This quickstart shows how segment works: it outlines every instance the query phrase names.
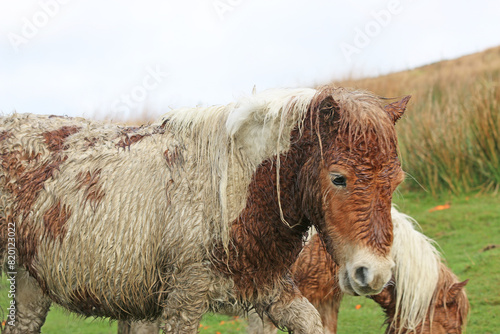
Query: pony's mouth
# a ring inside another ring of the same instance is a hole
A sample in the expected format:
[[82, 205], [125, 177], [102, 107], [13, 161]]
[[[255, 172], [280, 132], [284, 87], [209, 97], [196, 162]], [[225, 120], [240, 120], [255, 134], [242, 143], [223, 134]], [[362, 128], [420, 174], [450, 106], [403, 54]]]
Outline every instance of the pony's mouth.
[[378, 258], [371, 256], [366, 256], [366, 252], [364, 257], [356, 259], [341, 266], [339, 272], [339, 285], [342, 291], [348, 294], [356, 296], [361, 296], [378, 294], [390, 280], [392, 276], [392, 267], [394, 266], [394, 262], [390, 259], [386, 258]]
[[347, 270], [344, 271], [343, 279], [341, 279], [339, 280], [339, 284], [344, 293], [355, 296], [359, 296], [359, 295], [353, 288], [350, 282], [349, 277]]
[[342, 290], [346, 293], [353, 296], [358, 296], [375, 295], [381, 292], [383, 288], [378, 289], [374, 289], [368, 285], [361, 285], [357, 283], [350, 279], [349, 274], [346, 269], [343, 279], [341, 278], [339, 282]]

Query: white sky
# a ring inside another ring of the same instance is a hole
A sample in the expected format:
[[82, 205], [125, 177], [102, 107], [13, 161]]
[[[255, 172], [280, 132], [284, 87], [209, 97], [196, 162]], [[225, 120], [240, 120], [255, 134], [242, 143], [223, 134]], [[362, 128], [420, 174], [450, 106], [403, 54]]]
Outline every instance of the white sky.
[[146, 106], [160, 115], [172, 107], [201, 105], [225, 104], [244, 94], [249, 94], [255, 84], [259, 90], [276, 87], [311, 86], [350, 76], [371, 76], [410, 68], [483, 50], [500, 44], [500, 1], [496, 0], [391, 0], [387, 1], [291, 0], [119, 0], [98, 1], [94, 0], [0, 0], [0, 113], [21, 112], [91, 117], [100, 114], [124, 119]]

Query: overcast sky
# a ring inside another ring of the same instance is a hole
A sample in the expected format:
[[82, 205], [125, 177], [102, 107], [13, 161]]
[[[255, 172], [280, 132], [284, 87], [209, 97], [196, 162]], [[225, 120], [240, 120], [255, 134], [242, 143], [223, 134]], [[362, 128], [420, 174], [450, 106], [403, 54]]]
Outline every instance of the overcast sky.
[[225, 104], [242, 95], [250, 93], [254, 85], [260, 90], [276, 87], [312, 86], [351, 76], [371, 76], [410, 68], [483, 50], [500, 44], [500, 0], [418, 0], [363, 1], [313, 0], [304, 1], [282, 0], [119, 0], [98, 1], [94, 0], [0, 0], [0, 113], [21, 112], [91, 117], [99, 114], [123, 119], [147, 107], [159, 115], [173, 107], [202, 105]]

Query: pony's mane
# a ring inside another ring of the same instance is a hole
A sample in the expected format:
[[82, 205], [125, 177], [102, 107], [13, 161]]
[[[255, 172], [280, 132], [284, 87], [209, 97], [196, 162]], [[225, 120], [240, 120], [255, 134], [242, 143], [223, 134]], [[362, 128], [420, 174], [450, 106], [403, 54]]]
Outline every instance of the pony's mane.
[[228, 105], [204, 108], [184, 108], [171, 111], [164, 115], [161, 122], [179, 140], [187, 145], [191, 145], [191, 152], [201, 170], [209, 171], [210, 181], [202, 186], [205, 201], [204, 213], [207, 233], [213, 234], [215, 242], [221, 241], [226, 249], [229, 242], [229, 223], [235, 219], [244, 206], [251, 177], [260, 163], [274, 156], [286, 152], [290, 146], [290, 135], [293, 128], [301, 125], [312, 99], [317, 91], [313, 89], [275, 89], [240, 99]]
[[399, 328], [396, 333], [401, 333], [404, 328], [411, 330], [415, 330], [419, 324], [424, 322], [437, 292], [437, 288], [440, 282], [441, 264], [441, 258], [439, 253], [434, 246], [434, 241], [419, 232], [415, 229], [416, 221], [410, 217], [404, 214], [399, 212], [393, 207], [391, 211], [394, 228], [394, 241], [391, 252], [393, 258], [396, 263], [394, 275], [395, 280], [396, 302], [396, 306], [393, 321], [389, 326], [394, 326], [396, 320]]

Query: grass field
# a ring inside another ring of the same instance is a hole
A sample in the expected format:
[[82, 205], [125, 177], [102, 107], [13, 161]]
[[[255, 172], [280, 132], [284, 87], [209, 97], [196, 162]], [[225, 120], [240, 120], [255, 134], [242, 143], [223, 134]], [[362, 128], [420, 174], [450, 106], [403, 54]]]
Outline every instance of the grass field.
[[[461, 280], [470, 279], [467, 289], [472, 309], [467, 333], [475, 334], [493, 334], [500, 333], [500, 294], [498, 290], [500, 282], [500, 196], [489, 194], [466, 196], [467, 195], [436, 198], [420, 193], [396, 194], [395, 201], [401, 210], [417, 219], [425, 233], [437, 241], [448, 264]], [[344, 298], [339, 317], [339, 333], [383, 333], [382, 323], [383, 319], [382, 312], [374, 302], [365, 298]], [[101, 334], [116, 333], [116, 323], [100, 320], [84, 319], [71, 315], [54, 306], [43, 329], [44, 334]], [[244, 319], [215, 315], [207, 315], [202, 322], [199, 332], [205, 334], [244, 333], [246, 325]], [[5, 312], [8, 301], [4, 280], [0, 291], [0, 304]], [[450, 208], [446, 210], [429, 212], [432, 207], [449, 202]], [[498, 245], [499, 247], [484, 251], [489, 245]], [[355, 309], [358, 304], [362, 307]]]

